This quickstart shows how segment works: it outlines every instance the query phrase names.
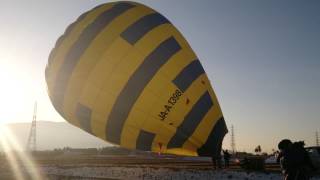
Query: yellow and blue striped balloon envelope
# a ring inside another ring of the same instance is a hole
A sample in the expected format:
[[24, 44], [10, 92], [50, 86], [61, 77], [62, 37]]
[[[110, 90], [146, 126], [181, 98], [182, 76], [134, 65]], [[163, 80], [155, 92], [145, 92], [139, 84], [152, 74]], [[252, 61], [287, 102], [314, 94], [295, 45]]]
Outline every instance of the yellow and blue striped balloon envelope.
[[131, 2], [113, 2], [100, 5], [82, 15], [66, 29], [65, 33], [58, 39], [50, 55], [46, 69], [46, 80], [48, 88], [48, 93], [55, 108], [67, 121], [91, 134], [109, 142], [126, 148], [183, 155], [200, 156], [214, 155], [220, 152], [223, 138], [227, 131], [226, 125], [218, 102], [209, 80], [199, 60], [185, 39], [169, 20], [154, 10], [142, 4]]

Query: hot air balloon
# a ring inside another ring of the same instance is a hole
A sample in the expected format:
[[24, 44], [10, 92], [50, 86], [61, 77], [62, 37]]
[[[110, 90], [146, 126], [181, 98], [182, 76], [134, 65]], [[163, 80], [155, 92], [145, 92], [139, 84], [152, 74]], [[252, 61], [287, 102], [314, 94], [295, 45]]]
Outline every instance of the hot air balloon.
[[70, 123], [93, 135], [113, 144], [130, 149], [194, 156], [208, 156], [220, 153], [223, 139], [227, 131], [226, 125], [217, 99], [209, 80], [199, 60], [185, 39], [170, 21], [158, 12], [144, 5], [133, 2], [113, 2], [100, 5], [82, 15], [66, 29], [65, 33], [58, 39], [55, 46], [50, 53], [45, 73], [49, 96], [53, 105], [60, 115]]

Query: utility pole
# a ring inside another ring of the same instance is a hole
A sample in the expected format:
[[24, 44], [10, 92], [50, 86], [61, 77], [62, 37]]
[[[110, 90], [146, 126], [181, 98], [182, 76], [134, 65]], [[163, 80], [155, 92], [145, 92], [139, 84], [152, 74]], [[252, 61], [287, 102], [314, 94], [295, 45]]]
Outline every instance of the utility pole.
[[231, 145], [232, 153], [235, 154], [236, 152], [235, 136], [234, 131], [234, 127], [232, 124], [231, 129]]
[[316, 146], [319, 146], [320, 142], [319, 144], [319, 135], [317, 130], [315, 134]]
[[32, 152], [36, 151], [36, 122], [37, 106], [37, 102], [35, 102], [34, 107], [33, 117], [31, 125], [31, 127], [29, 135], [26, 149], [28, 150], [26, 151]]

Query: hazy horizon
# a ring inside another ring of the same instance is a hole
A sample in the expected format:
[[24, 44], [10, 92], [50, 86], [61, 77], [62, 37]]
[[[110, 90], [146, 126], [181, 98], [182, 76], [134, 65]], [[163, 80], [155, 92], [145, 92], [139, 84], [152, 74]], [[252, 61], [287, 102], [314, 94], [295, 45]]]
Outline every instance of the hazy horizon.
[[[67, 147], [76, 148], [100, 148], [108, 146], [111, 146], [111, 144], [104, 141], [66, 122], [48, 121], [37, 121], [36, 138], [36, 149], [41, 151], [44, 150], [50, 150]], [[31, 122], [17, 122], [11, 123], [5, 125], [10, 131], [15, 140], [20, 146], [24, 151], [26, 147], [31, 127]], [[13, 146], [14, 150], [22, 150]], [[0, 145], [0, 150], [2, 148]]]

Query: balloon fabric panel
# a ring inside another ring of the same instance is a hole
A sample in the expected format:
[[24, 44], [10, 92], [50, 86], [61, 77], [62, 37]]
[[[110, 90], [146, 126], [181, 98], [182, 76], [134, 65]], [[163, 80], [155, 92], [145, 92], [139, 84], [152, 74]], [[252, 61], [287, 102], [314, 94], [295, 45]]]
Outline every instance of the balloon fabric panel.
[[195, 156], [208, 156], [217, 154], [221, 149], [222, 140], [227, 131], [226, 125], [217, 99], [199, 59], [178, 30], [173, 26], [169, 20], [154, 10], [139, 3], [127, 2], [114, 2], [100, 5], [82, 15], [66, 29], [65, 33], [58, 39], [55, 47], [51, 51], [45, 73], [49, 96], [55, 108], [67, 121], [91, 134], [114, 144], [131, 149]]

